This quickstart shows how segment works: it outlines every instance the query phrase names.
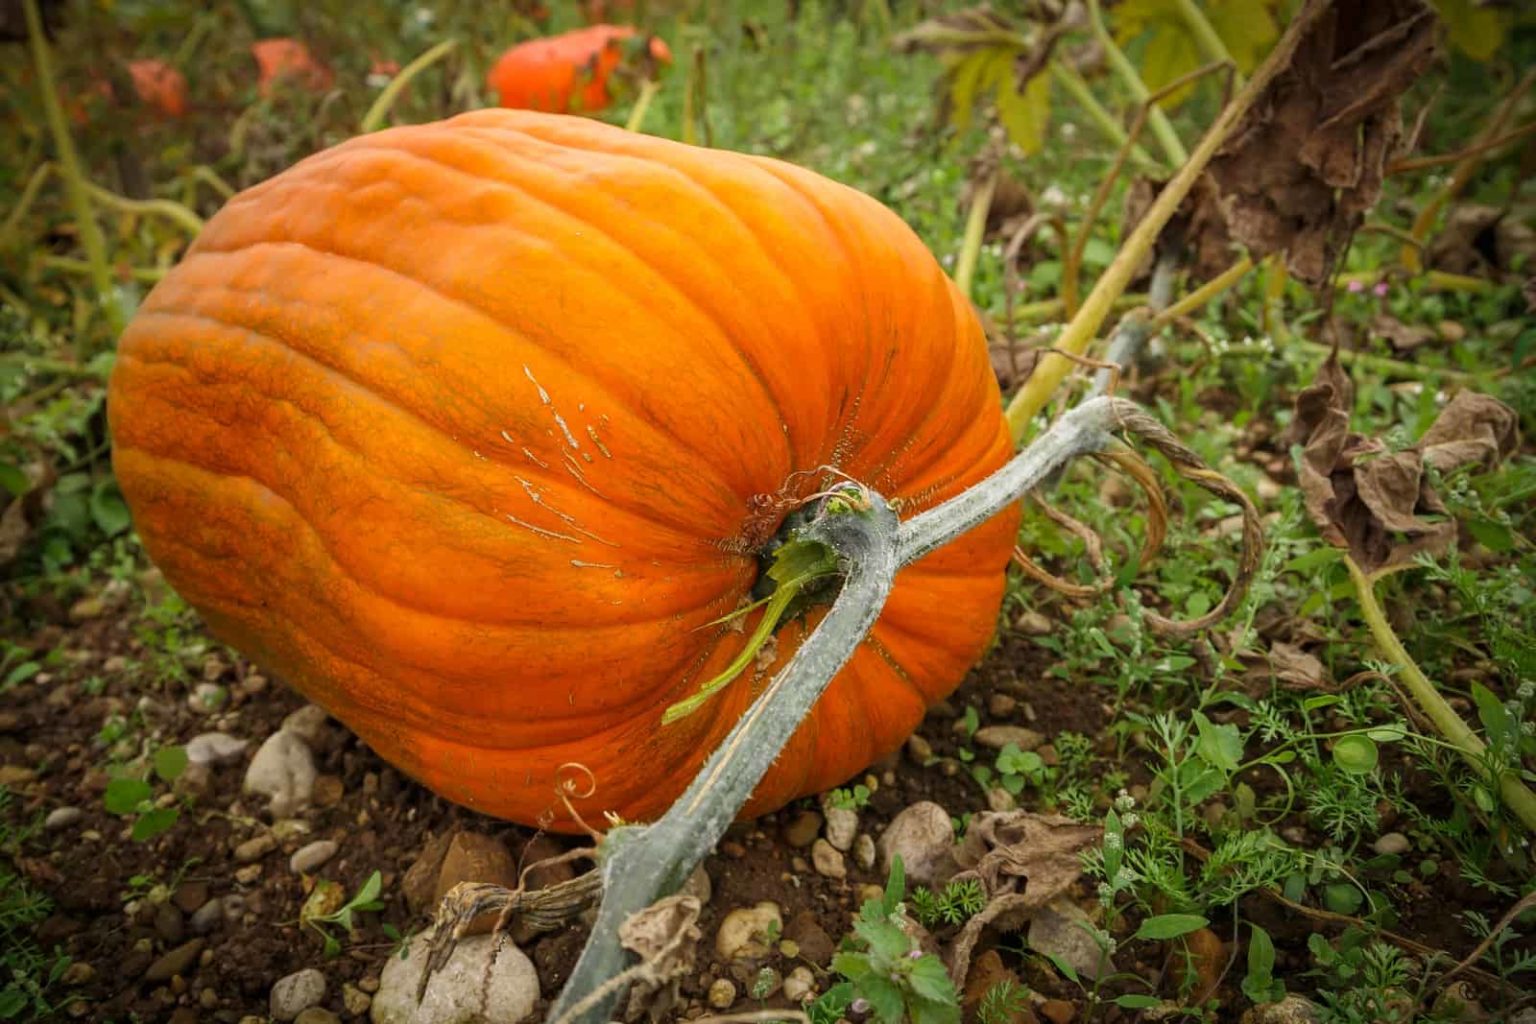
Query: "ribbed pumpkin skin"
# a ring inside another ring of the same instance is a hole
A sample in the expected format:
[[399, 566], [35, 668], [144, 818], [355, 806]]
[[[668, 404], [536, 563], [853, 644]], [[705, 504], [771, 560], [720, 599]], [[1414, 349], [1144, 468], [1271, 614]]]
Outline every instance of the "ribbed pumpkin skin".
[[[555, 795], [557, 771], [569, 761], [591, 770], [597, 793], [575, 805], [591, 821], [605, 809], [641, 821], [663, 812], [803, 636], [804, 623], [780, 630], [773, 663], [743, 677], [689, 718], [663, 728], [660, 714], [726, 665], [755, 622], [709, 625], [739, 605], [759, 574], [755, 550], [778, 526], [791, 502], [824, 486], [828, 464], [902, 502], [903, 517], [933, 505], [998, 468], [1011, 450], [981, 330], [970, 309], [911, 230], [873, 199], [788, 164], [635, 135], [585, 119], [495, 109], [362, 137], [315, 156], [233, 199], [150, 296], [123, 336], [108, 398], [116, 469], [149, 554], [218, 635], [331, 711], [384, 757], [450, 800], [510, 820], [572, 828]], [[900, 573], [886, 612], [754, 795], [750, 815], [838, 784], [903, 742], [929, 705], [951, 692], [992, 633], [1018, 517], [1011, 510]]]

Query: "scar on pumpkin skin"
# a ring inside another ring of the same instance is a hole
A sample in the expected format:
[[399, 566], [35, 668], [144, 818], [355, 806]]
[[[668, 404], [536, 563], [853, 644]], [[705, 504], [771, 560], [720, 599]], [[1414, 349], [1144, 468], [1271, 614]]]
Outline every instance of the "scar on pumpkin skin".
[[531, 501], [536, 505], [549, 511], [567, 524], [578, 533], [605, 545], [616, 548], [621, 547], [618, 543], [610, 541], [582, 527], [574, 517], [564, 512], [545, 500], [542, 494], [528, 481], [521, 477], [515, 477]]
[[[527, 446], [519, 446], [521, 452], [528, 460], [541, 468], [548, 469], [550, 465], [537, 457]], [[512, 445], [518, 445], [517, 441], [507, 430], [502, 430], [500, 434], [503, 440]]]
[[583, 542], [578, 538], [545, 529], [526, 522], [508, 514], [505, 518], [514, 524], [525, 528], [538, 535], [554, 539], [567, 541], [578, 545]]

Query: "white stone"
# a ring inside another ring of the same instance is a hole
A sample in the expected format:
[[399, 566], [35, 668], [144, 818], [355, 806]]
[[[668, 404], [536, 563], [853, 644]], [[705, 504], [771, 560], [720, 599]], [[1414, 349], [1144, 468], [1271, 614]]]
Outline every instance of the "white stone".
[[768, 955], [770, 935], [775, 938], [782, 934], [782, 911], [777, 903], [764, 901], [751, 908], [739, 908], [730, 912], [722, 921], [716, 934], [716, 952], [724, 960], [761, 957]]
[[424, 933], [411, 940], [405, 959], [392, 955], [386, 963], [371, 1008], [372, 1024], [482, 1024], [488, 1020], [503, 1024], [516, 1024], [530, 1017], [540, 996], [538, 977], [531, 960], [504, 936], [482, 935], [461, 937], [444, 967], [433, 973], [418, 1006], [416, 994], [429, 953], [430, 933]]
[[928, 884], [948, 877], [956, 868], [952, 855], [954, 840], [953, 825], [949, 813], [936, 803], [924, 801], [908, 806], [894, 818], [878, 840], [878, 849], [883, 870], [889, 873], [894, 857], [900, 856], [908, 883]]
[[324, 975], [318, 969], [308, 968], [282, 978], [273, 985], [269, 999], [269, 1007], [272, 1017], [278, 1021], [292, 1021], [303, 1011], [322, 1002], [325, 996], [327, 983]]
[[312, 750], [297, 734], [279, 729], [262, 744], [246, 771], [244, 790], [270, 797], [270, 809], [274, 817], [286, 817], [309, 802], [317, 774]]
[[230, 763], [239, 759], [249, 745], [249, 741], [220, 732], [208, 732], [197, 735], [186, 744], [185, 749], [189, 763], [215, 765]]
[[851, 849], [859, 828], [859, 816], [855, 810], [843, 807], [826, 807], [825, 812], [826, 819], [824, 833], [828, 842], [838, 850], [846, 852]]

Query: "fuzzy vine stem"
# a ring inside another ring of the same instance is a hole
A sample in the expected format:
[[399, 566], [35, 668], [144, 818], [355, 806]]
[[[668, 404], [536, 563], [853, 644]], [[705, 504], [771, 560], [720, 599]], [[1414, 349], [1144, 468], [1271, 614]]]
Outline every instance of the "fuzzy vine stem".
[[[1079, 356], [1086, 350], [1113, 306], [1152, 249], [1157, 238], [1212, 159], [1275, 76], [1287, 67], [1301, 40], [1328, 5], [1312, 1], [1298, 14], [1269, 55], [1224, 110], [1173, 178], [1166, 185], [1100, 277], [1079, 310], [1055, 341], [1054, 347]], [[1029, 426], [1073, 365], [1070, 359], [1047, 353], [1008, 405], [1007, 418], [1015, 442], [1022, 439]]]
[[87, 185], [58, 96], [46, 34], [37, 0], [24, 0], [24, 9], [33, 61], [47, 121], [82, 246], [85, 250], [97, 301], [114, 336], [125, 326], [122, 313], [112, 300], [113, 285], [104, 237], [94, 217]]
[[[1383, 653], [1400, 671], [1402, 680], [1423, 713], [1441, 734], [1456, 747], [1472, 768], [1485, 778], [1489, 777], [1489, 768], [1485, 761], [1486, 747], [1482, 740], [1450, 705], [1417, 665], [1393, 629], [1375, 595], [1374, 586], [1380, 574], [1368, 574], [1347, 554], [1343, 559], [1356, 590], [1361, 611], [1374, 640]], [[1500, 773], [1496, 781], [1505, 805], [1511, 810], [1528, 832], [1536, 834], [1536, 794], [1526, 787], [1515, 772], [1507, 770]]]
[[415, 77], [452, 51], [458, 44], [457, 40], [449, 39], [440, 42], [418, 56], [396, 74], [371, 105], [361, 121], [359, 129], [360, 134], [367, 134], [380, 128], [399, 96]]
[[970, 299], [974, 274], [985, 235], [986, 224], [1001, 171], [994, 168], [975, 190], [969, 207], [961, 250], [957, 258], [954, 280], [961, 293]]
[[601, 867], [604, 897], [592, 935], [548, 1019], [565, 1024], [594, 1024], [607, 1020], [624, 987], [612, 983], [633, 960], [619, 943], [619, 926], [633, 915], [677, 889], [716, 844], [796, 730], [879, 617], [898, 570], [982, 523], [1035, 487], [1072, 458], [1106, 449], [1128, 403], [1103, 397], [1080, 404], [1002, 468], [961, 495], [900, 524], [882, 497], [863, 489], [837, 490], [847, 511], [829, 513], [826, 506], [800, 536], [826, 544], [837, 553], [845, 582], [825, 616], [708, 760], [699, 774], [663, 817], [650, 826], [622, 826], [609, 832], [602, 846]]

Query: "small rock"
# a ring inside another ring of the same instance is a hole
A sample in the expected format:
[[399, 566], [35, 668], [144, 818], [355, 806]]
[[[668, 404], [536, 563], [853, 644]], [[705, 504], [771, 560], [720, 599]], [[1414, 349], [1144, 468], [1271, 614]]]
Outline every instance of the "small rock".
[[76, 601], [70, 608], [68, 613], [70, 621], [79, 624], [100, 617], [106, 610], [105, 602], [99, 597], [93, 596], [87, 596]]
[[343, 985], [342, 996], [344, 1010], [351, 1016], [360, 1017], [367, 1013], [372, 1001], [372, 997], [353, 984], [349, 982]]
[[817, 839], [812, 847], [812, 861], [816, 872], [824, 877], [840, 880], [847, 877], [847, 869], [843, 854], [826, 839]]
[[328, 713], [316, 704], [308, 704], [287, 715], [279, 728], [300, 737], [314, 752], [324, 750], [328, 744], [331, 737]]
[[325, 997], [327, 986], [326, 978], [318, 969], [307, 968], [281, 978], [272, 986], [269, 999], [269, 1009], [272, 1017], [279, 1021], [293, 1021], [305, 1010], [320, 1004]]
[[1373, 843], [1372, 848], [1377, 854], [1382, 856], [1393, 855], [1401, 856], [1412, 850], [1412, 844], [1406, 835], [1400, 832], [1390, 832], [1381, 836]]
[[158, 936], [168, 945], [175, 945], [181, 943], [185, 937], [185, 922], [181, 912], [173, 903], [167, 902], [156, 905], [152, 924]]
[[823, 822], [822, 815], [811, 809], [802, 809], [782, 829], [784, 842], [793, 849], [803, 849], [812, 846], [820, 832]]
[[913, 734], [906, 742], [906, 754], [912, 762], [920, 766], [926, 766], [934, 759], [934, 751], [930, 742], [919, 734]]
[[858, 867], [866, 872], [872, 870], [876, 862], [877, 856], [876, 846], [872, 837], [866, 833], [861, 833], [855, 839], [852, 852], [854, 860]]
[[954, 842], [953, 827], [949, 813], [936, 803], [924, 801], [905, 808], [891, 822], [879, 839], [878, 850], [883, 871], [889, 873], [893, 859], [900, 856], [909, 884], [929, 884], [947, 879], [957, 869], [952, 854]]
[[38, 777], [36, 770], [21, 765], [9, 764], [0, 765], [0, 786], [17, 786], [32, 782]]
[[1200, 1006], [1213, 996], [1220, 981], [1228, 959], [1225, 947], [1219, 936], [1209, 928], [1203, 927], [1183, 936], [1181, 942], [1173, 944], [1176, 949], [1182, 943], [1182, 965], [1180, 969], [1190, 993], [1190, 1005]]
[[270, 831], [280, 844], [285, 843], [308, 836], [313, 830], [310, 822], [302, 818], [280, 818], [273, 822]]
[[450, 832], [437, 835], [429, 840], [403, 877], [401, 884], [401, 890], [410, 908], [418, 913], [436, 909], [434, 901], [437, 883], [447, 851], [455, 833]]
[[300, 1012], [295, 1019], [295, 1024], [340, 1024], [340, 1018], [330, 1010], [318, 1006], [308, 1008]]
[[322, 774], [316, 777], [311, 799], [314, 806], [321, 808], [331, 808], [340, 803], [344, 795], [344, 785], [342, 779], [338, 776], [330, 774]]
[[222, 765], [232, 763], [241, 757], [249, 745], [249, 741], [220, 732], [206, 732], [193, 737], [185, 746], [188, 761], [192, 764]]
[[186, 913], [193, 913], [202, 907], [208, 902], [209, 890], [207, 883], [195, 881], [186, 881], [177, 887], [172, 896], [172, 900], [179, 909]]
[[78, 960], [71, 962], [60, 977], [60, 981], [67, 986], [75, 986], [85, 984], [94, 979], [97, 971], [92, 965], [84, 961]]
[[1005, 788], [998, 786], [988, 788], [986, 795], [987, 804], [990, 811], [998, 813], [1004, 813], [1016, 810], [1018, 806], [1017, 798]]
[[1032, 610], [1025, 610], [1014, 620], [1014, 627], [1026, 636], [1042, 636], [1051, 633], [1054, 627], [1052, 621], [1042, 613]]
[[722, 960], [760, 958], [768, 955], [770, 938], [776, 940], [783, 930], [782, 913], [779, 905], [770, 901], [762, 901], [752, 908], [739, 908], [732, 911], [722, 920], [716, 935], [716, 952]]
[[1040, 732], [1020, 726], [1008, 725], [990, 725], [978, 729], [974, 735], [973, 740], [979, 746], [1000, 750], [1010, 744], [1015, 745], [1021, 751], [1033, 751], [1043, 743], [1045, 738]]
[[195, 938], [169, 951], [151, 963], [144, 973], [144, 978], [149, 981], [165, 981], [176, 975], [184, 975], [190, 967], [194, 964], [204, 948], [205, 942], [204, 938]]
[[814, 976], [808, 967], [798, 966], [791, 971], [784, 981], [782, 992], [785, 998], [794, 1003], [801, 1003], [806, 1001], [814, 995], [816, 991]]
[[195, 712], [203, 714], [212, 714], [220, 710], [228, 703], [229, 693], [226, 687], [210, 682], [199, 682], [193, 689], [187, 699], [188, 706]]
[[262, 833], [237, 845], [233, 852], [234, 858], [238, 863], [249, 864], [259, 860], [277, 847], [278, 841], [271, 833]]
[[1043, 954], [1059, 958], [1074, 969], [1078, 974], [1091, 980], [1114, 971], [1114, 965], [1086, 929], [1090, 922], [1084, 911], [1068, 898], [1058, 898], [1038, 910], [1030, 921], [1027, 939], [1029, 947]]
[[859, 827], [859, 813], [851, 808], [839, 807], [827, 807], [825, 811], [826, 817], [825, 835], [827, 842], [837, 850], [846, 852], [851, 849]]
[[412, 938], [405, 960], [393, 955], [386, 961], [377, 994], [372, 999], [371, 1018], [374, 1024], [474, 1024], [483, 1020], [514, 1024], [530, 1016], [541, 994], [535, 966], [523, 952], [499, 935], [466, 936], [455, 945], [447, 963], [433, 973], [418, 1006], [417, 990], [428, 955], [429, 933]]
[[199, 992], [198, 999], [199, 1005], [206, 1010], [212, 1010], [217, 1008], [220, 1001], [217, 992], [211, 988], [205, 987]]
[[311, 800], [317, 772], [312, 751], [298, 735], [279, 729], [261, 745], [246, 771], [244, 790], [270, 797], [269, 809], [275, 817], [288, 817]]
[[206, 902], [192, 914], [189, 923], [192, 932], [197, 935], [205, 935], [214, 930], [223, 918], [224, 912], [223, 900], [213, 899]]
[[1072, 1003], [1062, 999], [1048, 999], [1041, 1003], [1039, 1008], [1041, 1015], [1054, 1024], [1069, 1024], [1076, 1017], [1076, 1010]]
[[1274, 1003], [1255, 1005], [1241, 1016], [1240, 1024], [1317, 1024], [1321, 1017], [1318, 1007], [1306, 998], [1293, 993]]
[[835, 951], [835, 943], [822, 926], [815, 912], [805, 909], [795, 915], [784, 929], [785, 940], [793, 942], [797, 948], [799, 957], [814, 965], [824, 966], [829, 963]]
[[44, 820], [44, 829], [51, 831], [63, 829], [75, 824], [84, 818], [84, 811], [78, 807], [64, 806], [51, 811]]
[[326, 863], [335, 855], [339, 848], [336, 842], [329, 840], [318, 840], [302, 847], [292, 855], [289, 862], [290, 870], [296, 874], [310, 874]]
[[988, 713], [995, 718], [1005, 718], [1010, 716], [1016, 711], [1018, 704], [1018, 699], [1006, 693], [992, 693], [988, 699]]
[[[437, 904], [458, 884], [469, 882], [492, 884], [514, 890], [518, 884], [518, 868], [509, 851], [499, 840], [487, 835], [471, 832], [457, 832], [453, 836], [446, 851], [434, 891], [433, 904]], [[500, 911], [492, 911], [478, 916], [468, 927], [467, 934], [481, 934], [489, 931], [495, 923]]]
[[1441, 339], [1449, 343], [1455, 343], [1464, 340], [1468, 333], [1466, 328], [1459, 322], [1447, 319], [1439, 321], [1436, 330]]
[[714, 981], [708, 989], [707, 998], [708, 1005], [712, 1008], [721, 1010], [728, 1009], [736, 1001], [736, 986], [730, 979], [722, 978]]
[[0, 711], [0, 734], [7, 734], [21, 731], [23, 719], [19, 713], [11, 711]]

